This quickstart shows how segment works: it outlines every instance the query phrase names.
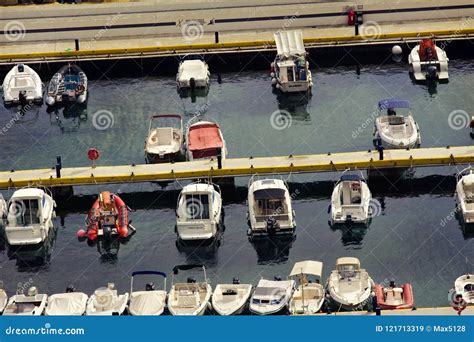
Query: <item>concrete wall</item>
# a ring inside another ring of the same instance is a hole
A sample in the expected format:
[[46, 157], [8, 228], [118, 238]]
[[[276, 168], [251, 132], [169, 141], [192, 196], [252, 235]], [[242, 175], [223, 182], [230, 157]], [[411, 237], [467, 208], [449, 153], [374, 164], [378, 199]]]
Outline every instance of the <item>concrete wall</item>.
[[[435, 10], [426, 10], [437, 5], [438, 1], [426, 0], [409, 1], [403, 0], [398, 2], [383, 0], [315, 3], [311, 1], [291, 0], [267, 0], [264, 5], [258, 5], [259, 0], [221, 1], [208, 1], [198, 0], [190, 1], [178, 0], [171, 3], [160, 0], [152, 2], [40, 6], [3, 7], [0, 13], [0, 26], [5, 30], [0, 37], [0, 43], [10, 43], [6, 29], [15, 25], [24, 31], [22, 39], [15, 42], [81, 39], [103, 39], [117, 37], [137, 37], [154, 35], [169, 36], [180, 36], [186, 20], [195, 20], [202, 23], [201, 32], [205, 33], [268, 29], [288, 29], [300, 27], [339, 26], [347, 25], [346, 12], [348, 8], [358, 8], [364, 12], [364, 21], [374, 21], [381, 24], [392, 22], [399, 22], [455, 18], [474, 16], [474, 5], [472, 0], [453, 0], [443, 3], [443, 6], [471, 6], [466, 8]], [[121, 27], [136, 24], [149, 24], [141, 27]], [[389, 9], [389, 13], [379, 13]]]

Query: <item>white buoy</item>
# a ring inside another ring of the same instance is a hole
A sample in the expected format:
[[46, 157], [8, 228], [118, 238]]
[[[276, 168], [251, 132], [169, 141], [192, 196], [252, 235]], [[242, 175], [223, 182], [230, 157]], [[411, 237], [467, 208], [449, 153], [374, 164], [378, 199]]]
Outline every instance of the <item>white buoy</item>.
[[397, 55], [398, 55], [402, 54], [403, 50], [402, 49], [399, 45], [394, 45], [392, 48], [392, 54]]
[[276, 85], [277, 83], [277, 82], [276, 78], [272, 78], [272, 82], [271, 80], [272, 85]]
[[275, 73], [273, 72], [272, 71], [270, 75], [272, 79], [275, 78]]

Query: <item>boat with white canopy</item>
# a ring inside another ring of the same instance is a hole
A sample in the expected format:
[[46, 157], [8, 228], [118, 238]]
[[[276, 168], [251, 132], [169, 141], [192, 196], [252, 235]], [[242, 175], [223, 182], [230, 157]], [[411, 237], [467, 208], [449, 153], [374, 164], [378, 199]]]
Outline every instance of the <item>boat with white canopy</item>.
[[237, 315], [241, 314], [247, 306], [253, 287], [251, 284], [240, 284], [240, 281], [235, 277], [232, 284], [218, 284], [214, 290], [212, 297], [212, 306], [215, 312], [222, 316]]
[[[136, 271], [131, 274], [130, 299], [128, 310], [130, 314], [135, 316], [140, 315], [144, 315], [155, 316], [163, 314], [166, 304], [167, 293], [166, 288], [166, 274], [159, 271]], [[155, 290], [155, 283], [147, 283], [145, 287], [145, 291], [134, 291], [133, 288], [134, 278], [137, 276], [144, 276], [147, 275], [153, 275], [163, 277], [163, 290]]]
[[432, 39], [426, 38], [428, 39], [422, 39], [419, 44], [412, 49], [408, 58], [411, 70], [416, 81], [435, 80], [449, 80], [448, 67], [448, 62], [449, 60], [445, 51], [436, 45]]
[[[375, 122], [374, 139], [374, 143], [376, 146], [380, 143], [384, 148], [393, 149], [402, 149], [419, 147], [421, 143], [420, 129], [413, 117], [410, 107], [410, 102], [402, 99], [387, 99], [379, 101], [378, 106], [380, 116], [376, 118]], [[406, 115], [397, 114], [396, 109], [403, 109], [407, 111]], [[386, 110], [385, 116], [382, 112]]]
[[296, 288], [291, 298], [289, 305], [290, 314], [295, 315], [303, 315], [314, 314], [321, 310], [321, 308], [325, 300], [325, 291], [324, 287], [320, 282], [323, 266], [322, 262], [310, 260], [295, 262], [289, 277], [295, 279], [296, 284]]
[[250, 228], [249, 235], [261, 235], [292, 234], [296, 226], [295, 215], [292, 205], [292, 200], [286, 183], [280, 179], [264, 179], [258, 180], [253, 177], [249, 181], [248, 196], [248, 221]]
[[307, 54], [304, 46], [302, 30], [293, 30], [291, 31], [279, 31], [274, 34], [275, 42], [277, 49], [277, 55], [275, 59], [271, 64], [271, 71], [272, 85], [276, 88], [284, 93], [305, 92], [311, 92], [313, 84], [311, 72], [309, 68], [309, 63], [306, 58]]
[[326, 285], [326, 288], [338, 311], [342, 309], [350, 311], [353, 310], [363, 310], [370, 302], [372, 298], [375, 285], [373, 281], [366, 270], [361, 268], [359, 259], [352, 257], [343, 257], [337, 259], [336, 265], [336, 269], [332, 271]]
[[122, 315], [126, 309], [129, 297], [129, 293], [126, 293], [119, 295], [114, 283], [108, 283], [106, 287], [101, 287], [95, 290], [94, 294], [90, 297], [87, 303], [86, 315]]
[[456, 188], [456, 192], [455, 196], [457, 204], [457, 211], [461, 214], [463, 222], [466, 224], [470, 224], [474, 223], [474, 169], [470, 166], [457, 173], [456, 177], [457, 183]]
[[49, 316], [58, 315], [76, 316], [80, 316], [85, 314], [88, 298], [87, 294], [80, 292], [75, 292], [73, 286], [68, 286], [65, 293], [61, 293], [52, 295], [48, 297], [47, 305], [45, 311], [45, 315]]
[[[168, 298], [168, 309], [172, 315], [194, 316], [203, 315], [209, 307], [212, 293], [212, 288], [207, 278], [205, 267], [202, 265], [192, 264], [194, 265], [179, 265], [174, 267], [173, 270], [172, 286]], [[191, 277], [188, 277], [187, 282], [175, 282], [175, 277], [178, 275], [179, 271], [187, 271], [199, 268], [203, 273], [203, 281], [197, 282], [195, 278]]]
[[363, 224], [368, 225], [370, 220], [371, 211], [370, 207], [370, 203], [372, 196], [368, 186], [363, 177], [362, 173], [358, 174], [346, 174], [346, 170], [341, 176], [334, 188], [331, 198], [330, 212], [331, 216], [331, 224]]

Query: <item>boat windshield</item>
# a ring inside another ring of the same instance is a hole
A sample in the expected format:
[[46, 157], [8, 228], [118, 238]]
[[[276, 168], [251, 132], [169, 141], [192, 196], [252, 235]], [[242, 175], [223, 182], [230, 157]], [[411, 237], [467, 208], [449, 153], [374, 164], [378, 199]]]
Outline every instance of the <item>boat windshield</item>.
[[209, 204], [209, 194], [187, 194], [186, 197], [186, 212], [188, 220], [205, 220], [210, 219]]
[[23, 226], [28, 226], [40, 223], [40, 218], [39, 203], [37, 199], [25, 199], [23, 200], [15, 200], [10, 203], [9, 212], [9, 217], [16, 221], [16, 225]]
[[357, 273], [358, 269], [355, 265], [351, 265], [347, 264], [349, 265], [338, 265], [337, 268], [340, 275], [342, 279], [347, 278], [353, 278], [357, 276], [358, 272]]

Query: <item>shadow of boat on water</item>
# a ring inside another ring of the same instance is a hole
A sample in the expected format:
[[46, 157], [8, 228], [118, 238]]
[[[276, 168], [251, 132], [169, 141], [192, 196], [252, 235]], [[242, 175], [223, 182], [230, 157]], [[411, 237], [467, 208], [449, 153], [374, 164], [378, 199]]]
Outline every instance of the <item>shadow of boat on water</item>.
[[249, 240], [252, 244], [257, 254], [258, 259], [257, 261], [259, 265], [275, 264], [284, 263], [289, 259], [289, 253], [294, 241], [296, 240], [296, 234], [287, 234], [289, 235], [271, 236], [261, 236], [257, 237], [249, 238]]

